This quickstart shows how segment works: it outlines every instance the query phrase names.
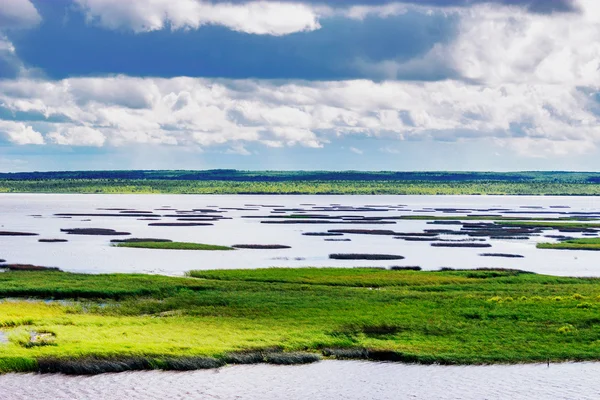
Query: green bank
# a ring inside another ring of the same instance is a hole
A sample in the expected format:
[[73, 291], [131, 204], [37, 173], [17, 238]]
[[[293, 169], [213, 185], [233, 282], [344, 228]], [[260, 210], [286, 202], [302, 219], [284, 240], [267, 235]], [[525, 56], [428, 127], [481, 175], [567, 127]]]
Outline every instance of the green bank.
[[0, 371], [48, 371], [74, 373], [94, 373], [148, 368], [185, 369], [212, 367], [235, 362], [264, 362], [287, 363], [312, 361], [324, 357], [380, 359], [422, 363], [465, 364], [600, 360], [600, 279], [564, 278], [501, 270], [425, 272], [366, 269], [308, 269], [196, 271], [184, 278], [142, 275], [87, 275], [56, 272], [3, 272], [0, 276], [0, 363]]

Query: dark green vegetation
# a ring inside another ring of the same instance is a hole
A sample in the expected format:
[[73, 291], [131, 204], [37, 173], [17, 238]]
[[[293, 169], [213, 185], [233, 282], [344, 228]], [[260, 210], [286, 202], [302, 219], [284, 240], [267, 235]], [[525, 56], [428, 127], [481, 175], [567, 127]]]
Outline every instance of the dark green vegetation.
[[235, 250], [231, 247], [198, 243], [180, 242], [152, 241], [122, 241], [120, 242], [113, 242], [113, 246], [118, 247], [152, 249], [179, 250]]
[[[87, 275], [56, 272], [7, 272], [0, 274], [0, 296], [13, 298], [0, 303], [0, 328], [10, 341], [0, 345], [0, 371], [29, 371], [83, 373], [158, 368], [179, 370], [216, 367], [228, 363], [270, 362], [283, 364], [316, 361], [319, 357], [360, 358], [425, 363], [464, 364], [580, 360], [600, 360], [600, 279], [550, 277], [508, 270], [430, 271], [350, 269], [276, 269], [191, 272], [188, 278], [141, 275]], [[66, 302], [31, 301], [35, 299], [72, 299]]]
[[203, 171], [92, 171], [16, 173], [0, 174], [0, 192], [81, 193], [187, 193], [210, 194], [405, 194], [456, 194], [569, 195], [600, 195], [600, 173], [542, 172], [492, 173], [488, 172], [375, 172], [345, 171], [340, 172], [324, 171], [261, 171], [207, 170]]
[[600, 238], [578, 238], [576, 239], [571, 239], [567, 240], [557, 243], [538, 243], [536, 248], [543, 249], [573, 250], [581, 250], [600, 251]]
[[399, 255], [381, 254], [367, 254], [345, 253], [338, 253], [334, 254], [330, 254], [329, 257], [330, 259], [343, 260], [401, 260], [405, 258], [405, 257]]
[[[5, 264], [0, 264], [0, 270], [21, 271], [60, 271], [60, 269], [56, 267], [47, 267], [28, 264]], [[6, 260], [0, 260], [0, 262], [4, 263]]]
[[483, 253], [479, 255], [485, 257], [492, 257], [511, 258], [524, 258], [524, 256], [516, 254], [496, 253]]
[[67, 229], [61, 229], [61, 232], [65, 232], [66, 234], [73, 235], [81, 235], [102, 236], [126, 236], [131, 234], [128, 232], [119, 232], [112, 229], [96, 228], [71, 228]]

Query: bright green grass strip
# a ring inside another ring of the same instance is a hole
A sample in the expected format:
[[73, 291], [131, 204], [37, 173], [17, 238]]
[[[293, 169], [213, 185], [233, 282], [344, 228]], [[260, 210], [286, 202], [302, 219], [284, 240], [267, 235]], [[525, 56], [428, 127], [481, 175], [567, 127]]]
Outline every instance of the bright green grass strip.
[[195, 291], [206, 289], [207, 283], [194, 279], [175, 279], [168, 277], [156, 275], [134, 274], [91, 275], [56, 272], [18, 271], [0, 273], [0, 297], [31, 297], [60, 299], [71, 298], [97, 298], [120, 299], [127, 297], [149, 296], [157, 298], [163, 298], [174, 294], [183, 289]]
[[[399, 218], [405, 220], [418, 220], [437, 221], [435, 220], [445, 221], [449, 220], [453, 221], [472, 220], [495, 221], [504, 221], [498, 224], [505, 224], [541, 226], [549, 226], [565, 224], [564, 226], [568, 226], [569, 222], [560, 222], [563, 221], [573, 221], [596, 220], [598, 218], [574, 217], [548, 218], [538, 218], [495, 216], [474, 216], [470, 215], [454, 216], [417, 215], [406, 215]], [[574, 223], [575, 227], [579, 227], [579, 225], [584, 225], [584, 223]], [[600, 224], [596, 224], [596, 227], [600, 227]], [[541, 224], [549, 224], [547, 225], [539, 225]]]
[[589, 223], [581, 222], [577, 223], [573, 222], [547, 221], [534, 221], [528, 220], [526, 221], [503, 221], [496, 223], [500, 225], [511, 226], [541, 227], [556, 228], [577, 228], [575, 229], [583, 228], [581, 229], [590, 228], [600, 228], [600, 224], [596, 223]]
[[236, 250], [233, 248], [224, 246], [184, 242], [122, 242], [120, 243], [115, 243], [114, 246], [119, 247], [134, 248], [155, 249], [178, 250], [207, 250], [211, 251]]
[[600, 238], [579, 238], [556, 243], [538, 243], [536, 248], [545, 249], [573, 250], [585, 250], [600, 251]]
[[[428, 272], [361, 269], [275, 269], [193, 272], [202, 279], [141, 275], [88, 275], [52, 272], [9, 272], [0, 274], [0, 293], [13, 300], [0, 301], [0, 328], [11, 341], [0, 345], [0, 371], [35, 370], [35, 361], [45, 357], [80, 359], [87, 357], [122, 357], [131, 356], [153, 358], [189, 356], [221, 357], [229, 351], [278, 347], [286, 351], [318, 352], [324, 348], [364, 348], [396, 352], [408, 361], [465, 364], [580, 360], [600, 360], [600, 279], [565, 278], [506, 271], [458, 271]], [[56, 341], [50, 346], [23, 346], [22, 341], [30, 331], [53, 333]], [[13, 299], [18, 297], [45, 299], [57, 293], [63, 298], [93, 295], [86, 300], [60, 303]]]

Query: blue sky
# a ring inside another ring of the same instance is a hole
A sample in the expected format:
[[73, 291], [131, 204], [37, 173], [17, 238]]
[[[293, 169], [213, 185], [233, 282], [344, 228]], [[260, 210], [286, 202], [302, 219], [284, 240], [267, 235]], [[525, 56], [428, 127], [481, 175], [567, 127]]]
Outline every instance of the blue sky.
[[99, 169], [237, 168], [247, 169], [476, 170], [596, 170], [600, 169], [600, 3], [595, 0], [432, 0], [395, 2], [380, 0], [309, 1], [99, 0], [3, 0], [0, 4], [0, 171]]

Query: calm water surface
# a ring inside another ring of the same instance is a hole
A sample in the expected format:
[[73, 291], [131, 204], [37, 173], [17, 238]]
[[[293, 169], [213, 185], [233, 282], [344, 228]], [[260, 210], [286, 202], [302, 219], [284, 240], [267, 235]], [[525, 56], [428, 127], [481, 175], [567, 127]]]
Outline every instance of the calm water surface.
[[[9, 262], [56, 266], [68, 271], [93, 273], [114, 272], [135, 272], [180, 275], [191, 269], [327, 266], [339, 267], [409, 265], [432, 269], [443, 267], [465, 268], [492, 267], [516, 268], [545, 274], [579, 276], [600, 276], [599, 253], [582, 251], [539, 250], [534, 247], [538, 241], [553, 241], [540, 236], [525, 240], [487, 239], [493, 248], [483, 249], [432, 248], [428, 242], [408, 242], [387, 236], [346, 235], [350, 242], [330, 242], [321, 237], [302, 236], [302, 232], [322, 232], [335, 228], [390, 229], [400, 232], [421, 232], [425, 229], [446, 228], [442, 225], [429, 225], [424, 221], [399, 221], [391, 225], [280, 225], [262, 224], [259, 219], [241, 218], [245, 216], [273, 215], [274, 207], [311, 209], [316, 206], [336, 204], [358, 207], [368, 205], [383, 208], [392, 205], [398, 208], [375, 212], [319, 213], [369, 216], [430, 214], [435, 215], [453, 215], [433, 212], [432, 208], [468, 208], [477, 209], [500, 208], [511, 211], [554, 212], [543, 217], [556, 217], [561, 212], [600, 212], [600, 200], [593, 197], [462, 196], [325, 196], [155, 195], [73, 195], [51, 194], [2, 194], [0, 198], [0, 230], [39, 232], [39, 237], [0, 237], [0, 258]], [[202, 252], [116, 248], [109, 245], [111, 237], [65, 235], [60, 228], [109, 228], [132, 233], [131, 237], [149, 237], [224, 245], [245, 244], [285, 244], [293, 247], [286, 250], [241, 250], [230, 252]], [[100, 208], [125, 208], [167, 214], [180, 210], [206, 207], [219, 208], [222, 215], [232, 219], [217, 221], [214, 226], [180, 227], [164, 227], [148, 226], [151, 222], [174, 222], [175, 218], [163, 218], [159, 221], [149, 221], [120, 217], [89, 217], [57, 218], [56, 213], [98, 213], [119, 211], [99, 211]], [[350, 252], [397, 254], [406, 257], [403, 261], [337, 261], [328, 259], [328, 254]], [[509, 259], [481, 257], [482, 252], [522, 254], [525, 259]], [[38, 243], [38, 238], [65, 238], [69, 243]], [[153, 211], [168, 205], [173, 211]], [[223, 208], [245, 208], [249, 210], [223, 210]]]
[[282, 367], [264, 365], [227, 367], [217, 370], [189, 372], [134, 372], [83, 377], [56, 375], [12, 374], [0, 376], [0, 398], [7, 400], [21, 400], [104, 399], [111, 400], [134, 399], [256, 399], [266, 400], [293, 399], [329, 400], [376, 399], [386, 400], [411, 399], [454, 399], [477, 400], [526, 399], [555, 400], [562, 399], [595, 400], [600, 398], [600, 363], [534, 365], [458, 367], [426, 366], [342, 361], [326, 361], [306, 366]]

